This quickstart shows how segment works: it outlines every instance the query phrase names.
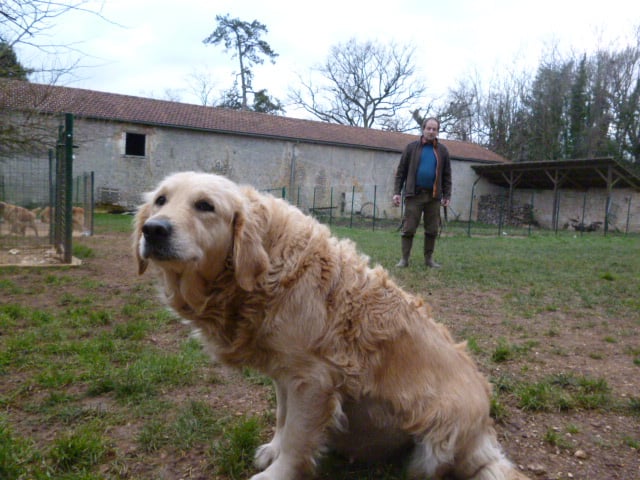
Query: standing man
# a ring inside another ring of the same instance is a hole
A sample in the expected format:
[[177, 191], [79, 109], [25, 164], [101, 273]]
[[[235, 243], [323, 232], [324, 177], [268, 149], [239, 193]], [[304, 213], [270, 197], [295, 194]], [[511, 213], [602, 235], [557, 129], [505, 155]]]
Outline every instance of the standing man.
[[438, 141], [440, 123], [435, 117], [425, 118], [422, 124], [422, 135], [420, 139], [407, 145], [401, 157], [395, 176], [393, 203], [398, 207], [401, 203], [403, 186], [405, 191], [405, 207], [401, 235], [402, 257], [396, 267], [408, 267], [414, 237], [422, 216], [424, 216], [424, 256], [425, 266], [432, 268], [441, 268], [433, 259], [433, 255], [440, 222], [440, 205], [447, 207], [450, 203], [452, 182], [449, 154], [447, 148]]

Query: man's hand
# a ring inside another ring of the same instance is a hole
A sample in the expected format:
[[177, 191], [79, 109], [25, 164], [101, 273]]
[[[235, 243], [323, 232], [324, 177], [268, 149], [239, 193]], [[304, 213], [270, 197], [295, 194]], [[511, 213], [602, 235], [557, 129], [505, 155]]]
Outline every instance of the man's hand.
[[450, 204], [450, 199], [446, 198], [443, 198], [441, 201], [441, 205], [445, 207], [448, 207]]
[[394, 195], [392, 198], [394, 206], [399, 207], [401, 203], [401, 196], [399, 195]]

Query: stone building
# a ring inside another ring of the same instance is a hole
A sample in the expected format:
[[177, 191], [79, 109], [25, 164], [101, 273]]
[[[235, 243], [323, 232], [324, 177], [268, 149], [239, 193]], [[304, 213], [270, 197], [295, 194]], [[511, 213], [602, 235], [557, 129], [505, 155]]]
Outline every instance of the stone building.
[[[1, 104], [5, 112], [37, 111], [49, 123], [53, 141], [61, 112], [72, 113], [75, 118], [74, 137], [75, 149], [74, 172], [94, 171], [97, 202], [117, 203], [129, 207], [139, 202], [141, 192], [148, 190], [169, 173], [182, 170], [195, 170], [222, 174], [237, 182], [248, 183], [262, 190], [281, 192], [293, 203], [306, 207], [325, 202], [333, 186], [335, 200], [342, 194], [356, 197], [356, 203], [366, 203], [375, 195], [379, 213], [390, 217], [399, 216], [401, 212], [391, 204], [394, 173], [403, 148], [418, 136], [243, 111], [231, 110], [78, 89], [8, 81], [9, 87], [0, 88]], [[507, 160], [483, 147], [467, 142], [443, 140], [450, 152], [454, 179], [453, 209], [462, 212], [470, 200], [470, 187], [476, 176], [470, 166]]]
[[[44, 125], [51, 133], [51, 147], [54, 143], [61, 113], [72, 113], [75, 117], [74, 140], [75, 145], [74, 172], [94, 172], [94, 194], [97, 203], [117, 204], [129, 209], [139, 202], [141, 193], [150, 189], [167, 174], [182, 170], [195, 170], [222, 174], [237, 182], [251, 184], [259, 189], [281, 195], [304, 210], [329, 206], [337, 213], [350, 208], [357, 210], [373, 203], [377, 217], [398, 218], [402, 212], [391, 204], [393, 177], [401, 152], [418, 135], [368, 129], [243, 111], [231, 110], [72, 88], [5, 80], [0, 83], [0, 114], [42, 131]], [[548, 184], [528, 185], [524, 182], [504, 182], [510, 167], [517, 165], [483, 147], [472, 143], [443, 139], [452, 159], [453, 195], [450, 211], [454, 218], [461, 220], [478, 219], [481, 197], [506, 197], [524, 204], [534, 193], [536, 200], [531, 211], [539, 225], [550, 228], [583, 211], [583, 204], [589, 203], [588, 219], [603, 219], [605, 213], [617, 208], [622, 224], [627, 217], [631, 232], [640, 230], [640, 180], [630, 171], [623, 172], [629, 179], [602, 187], [601, 182], [577, 184], [566, 182], [551, 191]], [[16, 202], [31, 205], [46, 201], [33, 191], [11, 185], [25, 178], [23, 158], [10, 158], [0, 162], [0, 174]], [[46, 164], [47, 152], [44, 148], [37, 156]], [[533, 175], [530, 171], [520, 172], [520, 179]], [[590, 202], [584, 202], [584, 191], [589, 192]], [[562, 202], [558, 203], [558, 188], [562, 189]]]

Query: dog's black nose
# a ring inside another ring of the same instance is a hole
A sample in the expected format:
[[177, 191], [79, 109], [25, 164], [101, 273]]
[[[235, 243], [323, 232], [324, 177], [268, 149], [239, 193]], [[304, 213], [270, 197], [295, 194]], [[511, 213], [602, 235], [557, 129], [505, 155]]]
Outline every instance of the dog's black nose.
[[168, 220], [162, 219], [151, 219], [143, 224], [142, 231], [146, 241], [152, 244], [156, 244], [164, 242], [170, 237], [172, 230], [172, 225]]

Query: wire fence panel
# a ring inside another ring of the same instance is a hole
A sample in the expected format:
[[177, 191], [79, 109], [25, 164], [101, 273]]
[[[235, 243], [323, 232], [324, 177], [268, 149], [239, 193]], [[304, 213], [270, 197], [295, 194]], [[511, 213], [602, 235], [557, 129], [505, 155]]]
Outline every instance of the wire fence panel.
[[288, 199], [303, 211], [315, 217], [323, 223], [362, 228], [385, 228], [391, 225], [397, 227], [399, 220], [382, 208], [380, 189], [375, 185], [335, 185], [326, 187], [322, 186], [298, 187]]
[[41, 223], [40, 216], [43, 208], [49, 204], [49, 163], [47, 159], [41, 160], [0, 161], [0, 248], [5, 249], [28, 248], [37, 248], [49, 244], [49, 225]]
[[[613, 200], [585, 192], [564, 191], [559, 193], [555, 212], [548, 203], [548, 197], [537, 191], [521, 190], [510, 196], [506, 190], [476, 196], [472, 189], [471, 194], [472, 201], [468, 211], [457, 210], [450, 206], [441, 210], [441, 235], [493, 236], [528, 236], [536, 233], [540, 234], [571, 235], [595, 232], [604, 233], [630, 233], [630, 225], [633, 214], [633, 196], [627, 195], [621, 203], [619, 198]], [[403, 209], [390, 206], [390, 200], [379, 193], [385, 191], [375, 185], [335, 185], [331, 186], [299, 186], [292, 192], [283, 187], [261, 190], [287, 200], [324, 224], [372, 229], [400, 229]]]
[[[10, 162], [0, 163], [0, 250], [14, 252], [4, 255], [17, 255], [19, 251], [55, 247], [59, 254], [65, 250], [64, 236], [67, 220], [70, 224], [73, 236], [93, 234], [93, 175], [89, 173], [78, 176], [73, 179], [73, 200], [72, 209], [68, 218], [64, 211], [64, 205], [60, 203], [60, 195], [56, 195], [57, 185], [62, 186], [60, 191], [63, 196], [66, 186], [57, 182], [55, 168], [51, 172], [49, 162], [31, 160], [27, 162], [20, 162], [18, 175]], [[24, 173], [28, 168], [29, 174]]]
[[50, 151], [48, 159], [21, 158], [5, 159], [0, 162], [0, 264], [19, 264], [24, 265], [58, 263], [72, 263], [72, 236], [89, 235], [93, 233], [93, 199], [94, 181], [93, 174], [84, 174], [74, 178], [72, 172], [72, 135], [68, 135], [73, 124], [65, 117], [65, 126], [59, 127], [56, 151]]

